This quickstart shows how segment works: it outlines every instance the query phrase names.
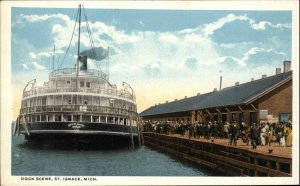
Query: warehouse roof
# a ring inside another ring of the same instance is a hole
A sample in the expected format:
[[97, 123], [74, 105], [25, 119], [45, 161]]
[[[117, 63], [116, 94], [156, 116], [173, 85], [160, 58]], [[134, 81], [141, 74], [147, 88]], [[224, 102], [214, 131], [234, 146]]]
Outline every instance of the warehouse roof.
[[292, 78], [292, 71], [256, 80], [242, 84], [229, 87], [223, 89], [219, 91], [212, 92], [183, 99], [153, 106], [147, 109], [140, 113], [140, 116], [148, 116], [169, 113], [197, 110], [208, 108], [226, 106], [231, 105], [246, 104], [251, 102], [257, 98], [265, 92], [266, 92], [286, 81]]

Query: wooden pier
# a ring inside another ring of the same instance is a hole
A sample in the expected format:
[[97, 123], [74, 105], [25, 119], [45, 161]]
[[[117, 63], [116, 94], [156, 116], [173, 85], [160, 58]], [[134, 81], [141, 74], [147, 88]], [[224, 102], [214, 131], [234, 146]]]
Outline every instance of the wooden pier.
[[201, 138], [188, 138], [178, 135], [168, 135], [149, 132], [143, 132], [143, 141], [145, 146], [167, 153], [178, 158], [186, 160], [195, 164], [201, 166], [228, 176], [260, 176], [283, 177], [288, 177], [292, 176], [292, 147], [280, 147], [279, 144], [272, 144], [273, 153], [269, 153], [269, 146], [258, 146], [255, 150], [249, 145], [245, 144], [238, 140], [237, 146], [229, 146], [229, 142], [228, 139], [211, 139], [209, 140]]

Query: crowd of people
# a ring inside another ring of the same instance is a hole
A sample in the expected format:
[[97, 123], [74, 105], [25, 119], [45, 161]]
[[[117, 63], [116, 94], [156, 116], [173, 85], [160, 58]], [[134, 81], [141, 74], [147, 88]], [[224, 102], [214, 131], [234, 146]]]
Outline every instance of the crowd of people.
[[179, 122], [173, 121], [143, 121], [143, 131], [148, 132], [154, 132], [166, 134], [179, 134], [186, 137], [191, 138], [203, 138], [208, 140], [211, 139], [228, 139], [231, 146], [236, 146], [238, 140], [241, 140], [248, 145], [252, 145], [253, 149], [260, 145], [263, 146], [267, 145], [270, 146], [274, 143], [277, 143], [281, 146], [285, 147], [285, 146], [289, 147], [292, 146], [292, 124], [290, 121], [285, 123], [273, 123], [263, 122], [258, 124], [254, 123], [249, 125], [243, 122], [239, 124], [235, 122], [230, 123], [226, 122], [225, 123], [219, 122], [208, 122], [204, 123], [197, 121], [193, 123], [184, 121]]

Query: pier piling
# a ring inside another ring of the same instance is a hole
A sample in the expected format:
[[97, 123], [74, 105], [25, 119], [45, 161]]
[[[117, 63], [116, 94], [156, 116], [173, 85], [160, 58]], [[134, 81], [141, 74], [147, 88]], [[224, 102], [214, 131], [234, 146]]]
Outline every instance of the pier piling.
[[212, 142], [211, 140], [197, 139], [192, 138], [190, 139], [177, 135], [168, 135], [148, 132], [144, 132], [143, 135], [145, 146], [167, 153], [177, 158], [183, 159], [205, 168], [215, 171], [228, 176], [260, 176], [283, 177], [287, 177], [292, 176], [292, 161], [291, 154], [274, 153], [270, 154], [267, 150], [252, 150], [245, 145], [230, 146], [226, 143], [218, 143], [223, 140], [216, 139]]

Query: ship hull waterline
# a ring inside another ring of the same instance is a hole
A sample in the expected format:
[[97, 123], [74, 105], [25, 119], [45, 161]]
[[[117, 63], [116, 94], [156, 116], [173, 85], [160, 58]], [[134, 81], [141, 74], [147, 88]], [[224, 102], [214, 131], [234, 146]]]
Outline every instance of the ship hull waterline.
[[113, 148], [128, 147], [132, 146], [132, 142], [134, 143], [134, 147], [138, 145], [138, 130], [136, 126], [132, 126], [112, 124], [100, 123], [78, 122], [33, 122], [35, 123], [21, 124], [18, 127], [18, 134], [22, 134], [25, 135], [25, 139], [32, 143], [50, 144], [53, 145], [77, 147], [80, 146], [84, 148]]

